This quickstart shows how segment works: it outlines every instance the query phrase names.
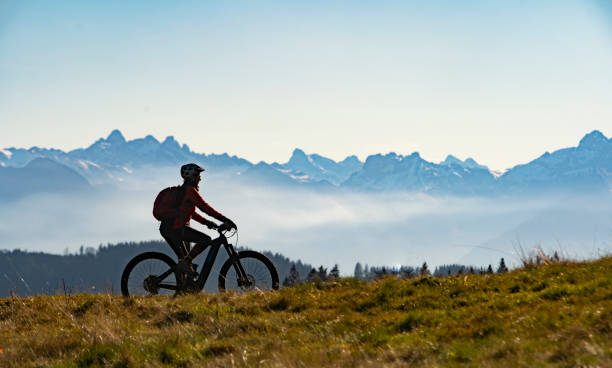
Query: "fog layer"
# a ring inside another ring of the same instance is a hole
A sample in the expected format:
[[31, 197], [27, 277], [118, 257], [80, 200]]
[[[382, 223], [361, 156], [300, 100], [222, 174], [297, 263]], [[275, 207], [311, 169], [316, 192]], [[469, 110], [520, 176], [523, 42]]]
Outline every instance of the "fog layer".
[[[316, 265], [331, 266], [338, 263], [343, 274], [351, 274], [356, 262], [373, 265], [419, 265], [426, 260], [431, 266], [460, 261], [467, 264], [483, 265], [496, 262], [503, 256], [511, 263], [518, 261], [517, 244], [527, 251], [535, 246], [562, 251], [571, 256], [588, 256], [609, 252], [612, 228], [612, 212], [609, 198], [562, 201], [557, 198], [524, 198], [502, 199], [435, 197], [402, 193], [362, 194], [340, 192], [320, 193], [299, 189], [280, 189], [273, 187], [247, 185], [234, 179], [232, 174], [205, 175], [199, 190], [207, 202], [239, 225], [239, 245], [260, 250], [269, 250]], [[97, 188], [93, 193], [72, 195], [40, 194], [3, 205], [0, 209], [0, 249], [22, 249], [55, 253], [74, 252], [82, 245], [86, 247], [115, 242], [159, 239], [158, 224], [151, 214], [153, 201], [157, 193], [164, 187], [177, 184], [175, 170], [137, 173], [120, 188]], [[192, 226], [213, 235], [201, 225], [192, 221]]]

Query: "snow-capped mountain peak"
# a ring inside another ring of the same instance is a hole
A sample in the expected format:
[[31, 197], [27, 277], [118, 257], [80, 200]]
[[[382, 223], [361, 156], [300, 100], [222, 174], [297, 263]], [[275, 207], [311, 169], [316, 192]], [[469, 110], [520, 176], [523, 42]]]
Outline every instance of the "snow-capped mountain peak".
[[311, 181], [320, 181], [324, 180], [337, 185], [348, 178], [354, 172], [360, 170], [363, 164], [354, 156], [350, 156], [340, 162], [335, 161], [317, 154], [307, 154], [299, 148], [295, 148], [288, 162], [284, 164], [276, 164], [285, 171], [292, 177], [299, 178], [302, 182], [306, 175]]
[[192, 152], [186, 144], [179, 144], [173, 136], [168, 136], [161, 143], [151, 135], [128, 141], [123, 136], [116, 128], [105, 138], [101, 138], [88, 147], [66, 152], [60, 150], [33, 147], [29, 149], [11, 148], [0, 150], [0, 167], [22, 167], [36, 158], [47, 158], [72, 168], [93, 184], [120, 182], [136, 170], [149, 170], [156, 167], [176, 166], [189, 162], [198, 162], [217, 171], [240, 173], [241, 178], [254, 177], [274, 183], [313, 184], [327, 182], [337, 187], [363, 190], [386, 191], [416, 191], [432, 193], [477, 195], [499, 193], [548, 191], [552, 189], [573, 190], [608, 190], [612, 185], [612, 142], [599, 131], [595, 130], [584, 136], [577, 147], [564, 148], [550, 153], [546, 153], [526, 164], [516, 166], [501, 175], [494, 173], [471, 158], [463, 160], [449, 154], [444, 161], [437, 163], [427, 161], [416, 152], [405, 156], [394, 152], [371, 155], [362, 163], [354, 154], [338, 162], [315, 153], [309, 154], [298, 148], [294, 149], [288, 162], [284, 164], [268, 164], [264, 162], [254, 165], [248, 161], [228, 154], [201, 154]]
[[0, 155], [6, 156], [5, 157], [6, 159], [10, 159], [12, 155], [12, 152], [8, 150], [0, 149]]
[[464, 168], [473, 169], [483, 169], [488, 170], [488, 167], [478, 164], [474, 159], [470, 157], [463, 161], [453, 155], [449, 154], [444, 161], [440, 162], [440, 165], [445, 166], [458, 165]]

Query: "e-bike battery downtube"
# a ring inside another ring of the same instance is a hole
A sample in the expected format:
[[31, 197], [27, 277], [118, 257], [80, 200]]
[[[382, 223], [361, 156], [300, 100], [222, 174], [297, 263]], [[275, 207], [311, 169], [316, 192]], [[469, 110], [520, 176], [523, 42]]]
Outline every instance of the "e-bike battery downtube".
[[[214, 241], [210, 245], [210, 249], [208, 253], [203, 266], [202, 267], [200, 275], [196, 282], [201, 283], [205, 282], [208, 278], [213, 267], [214, 262], [217, 256], [220, 246], [221, 245]], [[202, 248], [205, 249], [206, 247]]]

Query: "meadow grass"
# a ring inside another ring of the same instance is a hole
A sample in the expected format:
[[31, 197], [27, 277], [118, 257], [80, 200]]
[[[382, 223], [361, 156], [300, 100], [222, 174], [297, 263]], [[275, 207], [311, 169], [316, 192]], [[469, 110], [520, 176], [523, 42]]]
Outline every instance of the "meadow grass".
[[390, 277], [369, 283], [349, 278], [331, 282], [309, 283], [275, 292], [245, 294], [204, 294], [175, 297], [133, 297], [128, 299], [113, 295], [42, 296], [0, 299], [0, 367], [81, 367], [104, 366], [116, 367], [267, 366], [271, 367], [370, 366], [460, 367], [467, 366], [514, 367], [553, 366], [612, 366], [612, 256], [590, 262], [562, 262], [534, 265], [500, 275], [467, 275], [402, 280]]

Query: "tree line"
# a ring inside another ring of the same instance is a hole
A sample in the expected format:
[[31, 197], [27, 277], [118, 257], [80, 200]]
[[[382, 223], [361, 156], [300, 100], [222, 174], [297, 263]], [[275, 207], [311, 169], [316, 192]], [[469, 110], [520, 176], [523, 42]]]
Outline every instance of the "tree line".
[[[8, 251], [0, 249], [0, 298], [11, 295], [24, 296], [43, 294], [108, 293], [120, 294], [120, 278], [124, 267], [130, 259], [140, 253], [148, 251], [158, 251], [175, 257], [169, 247], [162, 239], [158, 241], [126, 242], [114, 244], [100, 245], [97, 249], [92, 247], [81, 247], [77, 253], [64, 252], [64, 256], [37, 252], [29, 252], [18, 250]], [[283, 286], [292, 286], [305, 282], [329, 281], [340, 279], [340, 270], [337, 264], [330, 269], [321, 266], [315, 268], [300, 261], [293, 261], [279, 253], [263, 252], [277, 268]], [[390, 275], [406, 278], [428, 276], [432, 275], [426, 261], [420, 267], [404, 266], [368, 266], [358, 262], [354, 267], [353, 277], [367, 281], [375, 280]], [[439, 277], [462, 274], [487, 274], [508, 272], [503, 257], [495, 271], [491, 265], [486, 268], [454, 264], [437, 266], [433, 273], [434, 277]], [[217, 288], [215, 276], [228, 255], [220, 251], [205, 288], [206, 292], [216, 292]], [[195, 260], [195, 264], [203, 262], [204, 256]]]
[[[420, 267], [404, 266], [368, 266], [367, 263], [364, 267], [360, 262], [357, 262], [354, 269], [353, 276], [355, 278], [367, 281], [372, 281], [391, 275], [403, 278], [422, 277], [433, 276], [426, 261]], [[330, 271], [321, 265], [318, 269], [312, 267], [305, 277], [302, 277], [300, 272], [297, 268], [292, 266], [288, 273], [283, 280], [283, 286], [295, 286], [305, 282], [332, 281], [340, 278], [340, 273], [338, 265], [336, 263]], [[493, 267], [489, 264], [486, 268], [454, 264], [437, 266], [433, 274], [434, 277], [440, 277], [465, 274], [494, 274]], [[504, 273], [508, 271], [504, 258], [501, 258], [495, 273]]]
[[[130, 259], [143, 252], [155, 251], [167, 254], [172, 258], [176, 257], [164, 240], [158, 241], [126, 242], [114, 244], [100, 245], [97, 249], [92, 247], [81, 247], [78, 252], [72, 254], [67, 251], [62, 255], [16, 250], [10, 251], [0, 250], [0, 297], [6, 297], [11, 295], [24, 296], [43, 294], [53, 295], [58, 294], [93, 293], [120, 293], [120, 280], [123, 269]], [[306, 274], [312, 267], [299, 261], [293, 261], [279, 253], [264, 252], [263, 252], [273, 263], [277, 269], [281, 280], [286, 277], [292, 267], [302, 274]], [[227, 253], [220, 251], [205, 287], [206, 292], [217, 292], [217, 276], [223, 262], [227, 259]], [[194, 263], [202, 265], [207, 254], [206, 250], [201, 257], [195, 258]]]

